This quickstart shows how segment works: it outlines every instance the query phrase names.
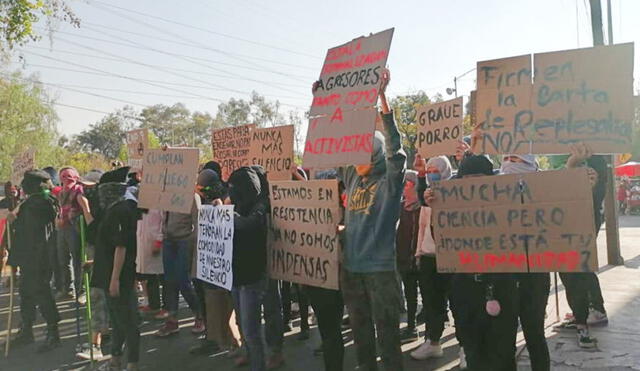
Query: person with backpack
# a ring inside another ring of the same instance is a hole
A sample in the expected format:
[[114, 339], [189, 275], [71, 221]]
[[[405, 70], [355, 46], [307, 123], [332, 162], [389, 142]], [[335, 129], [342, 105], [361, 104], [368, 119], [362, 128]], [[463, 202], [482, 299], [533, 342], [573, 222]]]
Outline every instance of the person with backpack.
[[135, 288], [137, 243], [136, 236], [138, 221], [141, 216], [137, 206], [137, 188], [126, 186], [126, 176], [129, 168], [125, 167], [105, 173], [100, 179], [98, 189], [101, 213], [96, 241], [95, 259], [91, 284], [106, 291], [106, 298], [113, 329], [111, 344], [111, 359], [106, 367], [110, 370], [123, 370], [123, 347], [126, 343], [127, 355], [127, 371], [133, 371], [138, 369], [140, 338], [138, 326], [137, 297]]

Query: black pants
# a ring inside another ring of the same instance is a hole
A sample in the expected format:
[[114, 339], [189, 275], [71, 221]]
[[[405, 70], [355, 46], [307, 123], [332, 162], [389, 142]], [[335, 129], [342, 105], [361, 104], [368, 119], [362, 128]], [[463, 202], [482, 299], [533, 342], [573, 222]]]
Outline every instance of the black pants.
[[452, 283], [452, 308], [456, 318], [456, 333], [465, 351], [469, 371], [516, 371], [515, 346], [518, 325], [517, 320], [518, 292], [515, 279], [509, 274], [500, 274], [492, 280], [494, 287], [494, 298], [500, 302], [501, 310], [498, 316], [494, 317], [487, 314], [486, 309], [486, 291], [487, 283], [483, 281], [477, 281], [474, 274], [455, 274]]
[[50, 285], [51, 270], [46, 267], [34, 267], [23, 265], [19, 267], [21, 271], [19, 292], [21, 317], [24, 327], [31, 327], [35, 321], [36, 317], [36, 307], [37, 307], [48, 325], [54, 325], [58, 323], [60, 318], [51, 290]]
[[206, 319], [206, 305], [204, 287], [203, 281], [202, 281], [198, 279], [192, 279], [196, 295], [196, 298], [199, 303], [199, 305], [201, 309], [201, 318]]
[[301, 322], [301, 329], [308, 329], [309, 301], [301, 287], [301, 285], [295, 284], [285, 281], [280, 281], [280, 288], [283, 318], [283, 322], [286, 326], [291, 320], [292, 291], [295, 291], [296, 296], [299, 307], [299, 311]]
[[127, 362], [132, 363], [137, 363], [139, 359], [140, 333], [138, 327], [137, 297], [132, 287], [124, 291], [121, 286], [120, 297], [111, 297], [107, 292], [107, 303], [109, 310], [113, 329], [112, 336], [111, 352], [113, 356], [122, 356], [123, 352], [123, 347], [126, 343], [127, 351]]
[[572, 311], [577, 324], [582, 325], [586, 325], [589, 311], [589, 285], [591, 278], [588, 276], [594, 273], [559, 273], [562, 282], [565, 287], [567, 301]]
[[425, 308], [425, 320], [428, 340], [435, 342], [440, 341], [444, 329], [444, 325], [447, 314], [447, 301], [450, 287], [451, 275], [449, 274], [438, 273], [436, 263], [436, 258], [433, 256], [422, 256], [420, 259], [419, 280]]
[[424, 284], [420, 280], [420, 272], [415, 270], [409, 270], [401, 273], [402, 280], [404, 288], [404, 294], [407, 306], [407, 326], [413, 329], [416, 325], [416, 316], [418, 300], [418, 287], [420, 287], [420, 291], [423, 297], [423, 305], [424, 303], [425, 291], [421, 284]]
[[325, 367], [325, 371], [343, 371], [344, 347], [341, 326], [343, 315], [343, 301], [341, 292], [336, 290], [332, 290], [308, 286], [306, 290], [307, 295], [316, 315], [322, 342], [323, 355]]
[[152, 274], [138, 274], [137, 276], [138, 280], [146, 281], [147, 290], [149, 305], [150, 309], [157, 310], [164, 308], [164, 285], [162, 285], [162, 294], [161, 291], [161, 287], [162, 275]]
[[604, 301], [598, 277], [596, 273], [590, 272], [588, 273], [584, 273], [588, 276], [586, 277], [588, 288], [588, 292], [590, 307], [603, 313], [606, 313], [604, 306]]
[[550, 273], [524, 273], [515, 275], [518, 283], [519, 299], [519, 317], [530, 358], [532, 371], [546, 371], [550, 370], [550, 357], [544, 331], [545, 317], [550, 288]]

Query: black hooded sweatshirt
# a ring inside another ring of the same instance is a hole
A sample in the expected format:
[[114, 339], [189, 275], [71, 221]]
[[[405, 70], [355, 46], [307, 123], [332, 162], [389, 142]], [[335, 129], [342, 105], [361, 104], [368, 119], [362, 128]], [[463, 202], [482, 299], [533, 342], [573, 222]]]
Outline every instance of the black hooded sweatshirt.
[[54, 224], [57, 212], [57, 207], [55, 199], [47, 194], [36, 193], [28, 197], [20, 206], [17, 218], [13, 225], [15, 233], [15, 240], [10, 251], [9, 264], [13, 266], [21, 266], [28, 265], [32, 268], [45, 270], [50, 268], [49, 257], [49, 251], [55, 248], [56, 240], [55, 228]]
[[235, 206], [233, 249], [233, 285], [237, 287], [254, 283], [265, 277], [266, 273], [267, 235], [267, 217], [268, 207], [264, 197], [260, 197], [261, 193], [261, 182], [256, 171], [248, 167], [242, 167], [233, 172], [229, 178], [229, 194], [232, 202]]

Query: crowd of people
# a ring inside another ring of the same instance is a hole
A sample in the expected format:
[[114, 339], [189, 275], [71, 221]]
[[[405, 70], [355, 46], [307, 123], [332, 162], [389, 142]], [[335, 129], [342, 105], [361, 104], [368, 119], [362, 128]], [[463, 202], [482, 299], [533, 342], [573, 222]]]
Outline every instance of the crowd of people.
[[[344, 216], [337, 227], [342, 244], [339, 291], [272, 280], [268, 275], [267, 260], [270, 205], [267, 175], [260, 166], [240, 167], [223, 182], [219, 163], [210, 160], [199, 170], [191, 214], [138, 208], [137, 197], [142, 171], [120, 166], [103, 173], [97, 169], [82, 177], [72, 167], [26, 171], [19, 187], [8, 183], [1, 207], [9, 209], [11, 243], [8, 264], [20, 273], [20, 331], [12, 341], [12, 347], [34, 343], [33, 327], [38, 307], [47, 324], [47, 337], [37, 350], [45, 352], [59, 345], [57, 300], [74, 299], [81, 304], [91, 297], [93, 341], [78, 352], [78, 357], [103, 359], [102, 338], [110, 333], [110, 360], [102, 365], [107, 370], [137, 370], [140, 352], [139, 318], [144, 317], [165, 321], [154, 335], [163, 338], [179, 333], [179, 294], [183, 297], [195, 319], [191, 332], [203, 335], [190, 351], [194, 354], [228, 353], [237, 366], [248, 365], [252, 371], [278, 369], [284, 362], [283, 339], [292, 322], [292, 297], [296, 297], [300, 319], [299, 340], [309, 339], [309, 306], [313, 308], [322, 341], [321, 349], [326, 371], [342, 371], [344, 358], [343, 325], [352, 329], [359, 370], [376, 370], [379, 356], [386, 371], [404, 370], [401, 344], [418, 339], [418, 323], [425, 322], [424, 342], [409, 354], [416, 360], [443, 357], [442, 338], [446, 323], [452, 321], [460, 348], [460, 368], [472, 370], [516, 370], [516, 337], [519, 325], [524, 333], [533, 371], [551, 369], [544, 325], [550, 286], [550, 273], [504, 273], [458, 274], [438, 272], [429, 204], [435, 200], [432, 184], [449, 179], [541, 172], [534, 155], [504, 155], [498, 168], [487, 155], [472, 153], [469, 140], [460, 143], [456, 157], [439, 156], [427, 159], [417, 155], [409, 171], [401, 137], [384, 94], [390, 75], [385, 71], [379, 97], [383, 131], [375, 131], [371, 163], [315, 172], [315, 179], [338, 179], [343, 196], [340, 206]], [[200, 205], [234, 204], [233, 285], [231, 292], [196, 279], [195, 246]], [[594, 348], [597, 342], [587, 327], [608, 322], [596, 273], [560, 273], [572, 313], [555, 330], [575, 330], [580, 348]], [[606, 162], [578, 143], [566, 160], [566, 168], [589, 167], [597, 232], [602, 224], [601, 209], [606, 183]], [[291, 179], [303, 182], [310, 178], [308, 170], [294, 167]], [[86, 293], [82, 279], [84, 272], [91, 272], [90, 290]], [[92, 258], [83, 259], [84, 242], [93, 249]], [[406, 327], [401, 328], [401, 314], [406, 309]], [[418, 288], [423, 310], [419, 313]]]

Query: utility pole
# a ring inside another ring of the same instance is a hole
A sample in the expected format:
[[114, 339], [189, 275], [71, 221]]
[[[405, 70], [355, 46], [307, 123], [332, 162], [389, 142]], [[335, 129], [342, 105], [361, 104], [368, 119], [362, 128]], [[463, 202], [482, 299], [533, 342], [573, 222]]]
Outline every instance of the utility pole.
[[[619, 226], [617, 205], [615, 196], [614, 155], [606, 156], [607, 168], [607, 179], [606, 192], [604, 201], [605, 209], [606, 236], [607, 248], [607, 261], [609, 265], [623, 265], [624, 261], [620, 253]], [[602, 17], [601, 0], [590, 0], [591, 20], [593, 40], [594, 46], [604, 45]], [[607, 0], [608, 9], [608, 43], [612, 44], [613, 39], [612, 34], [611, 7], [611, 1]]]

